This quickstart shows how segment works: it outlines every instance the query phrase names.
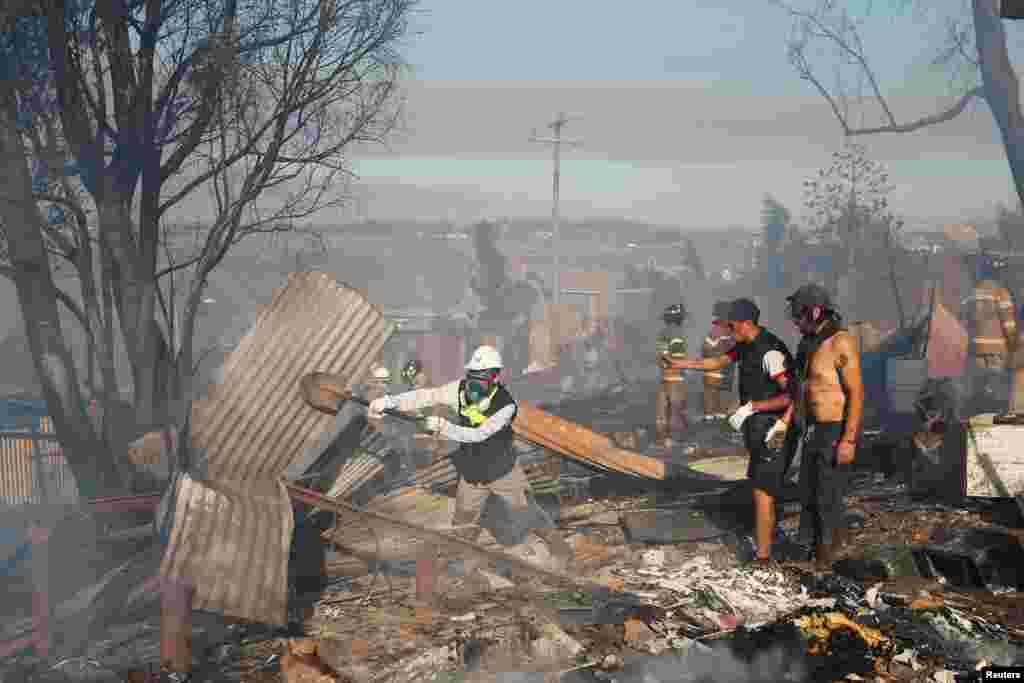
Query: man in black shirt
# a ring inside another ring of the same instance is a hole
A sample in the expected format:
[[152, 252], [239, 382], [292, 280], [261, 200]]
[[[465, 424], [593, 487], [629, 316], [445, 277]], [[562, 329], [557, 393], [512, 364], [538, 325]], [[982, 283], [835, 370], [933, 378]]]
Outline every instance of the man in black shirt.
[[793, 359], [784, 342], [759, 325], [760, 310], [752, 300], [741, 298], [730, 303], [728, 324], [736, 343], [731, 350], [715, 357], [696, 360], [673, 361], [673, 367], [706, 371], [720, 371], [734, 363], [739, 365], [739, 390], [741, 407], [729, 417], [730, 424], [743, 434], [745, 445], [750, 455], [748, 478], [752, 481], [755, 519], [756, 561], [769, 561], [773, 533], [776, 523], [775, 500], [781, 492], [788, 463], [786, 450], [773, 450], [766, 442], [767, 436], [791, 403], [790, 387]]

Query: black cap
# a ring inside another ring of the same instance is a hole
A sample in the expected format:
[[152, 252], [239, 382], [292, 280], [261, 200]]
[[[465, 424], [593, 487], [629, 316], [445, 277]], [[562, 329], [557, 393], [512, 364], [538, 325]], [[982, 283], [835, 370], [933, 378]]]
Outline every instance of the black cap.
[[730, 302], [728, 319], [730, 322], [749, 321], [755, 322], [759, 320], [760, 310], [754, 301], [746, 298], [740, 298]]
[[834, 308], [831, 298], [827, 290], [815, 283], [809, 283], [802, 286], [786, 299], [795, 307], [804, 307], [808, 308], [819, 307], [826, 309], [833, 310]]
[[730, 302], [726, 301], [720, 301], [713, 304], [712, 318], [712, 322], [719, 322], [728, 321], [730, 314]]

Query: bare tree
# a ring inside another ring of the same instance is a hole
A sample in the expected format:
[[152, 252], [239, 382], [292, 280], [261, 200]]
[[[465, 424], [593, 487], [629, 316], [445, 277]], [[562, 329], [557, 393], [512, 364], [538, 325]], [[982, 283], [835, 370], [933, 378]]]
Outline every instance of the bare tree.
[[[939, 4], [949, 12], [945, 18], [946, 41], [937, 50], [932, 65], [947, 68], [954, 86], [953, 99], [943, 110], [912, 120], [899, 119], [883, 91], [862, 40], [861, 26], [874, 5], [870, 0], [863, 3], [863, 16], [855, 17], [849, 10], [851, 3], [837, 0], [815, 0], [813, 8], [807, 9], [783, 0], [768, 0], [789, 13], [794, 20], [793, 34], [787, 45], [788, 57], [800, 78], [809, 82], [831, 107], [846, 136], [911, 132], [952, 120], [961, 114], [975, 98], [983, 99], [991, 111], [1001, 135], [1019, 200], [1024, 204], [1024, 125], [1019, 94], [1019, 80], [1008, 55], [1006, 34], [997, 9], [998, 0], [964, 0]], [[829, 87], [821, 73], [821, 65], [812, 63], [812, 56], [825, 52], [815, 49], [822, 45], [831, 46], [836, 52], [836, 84]], [[874, 104], [881, 119], [878, 125], [859, 127], [852, 124], [851, 104]], [[887, 5], [906, 8], [914, 4], [909, 0], [902, 0]]]
[[890, 284], [902, 324], [904, 317], [893, 258], [894, 241], [892, 235], [902, 228], [903, 221], [892, 213], [889, 207], [888, 196], [893, 189], [884, 165], [867, 157], [864, 146], [849, 142], [833, 153], [831, 166], [820, 170], [816, 176], [804, 181], [804, 206], [809, 212], [807, 219], [812, 233], [824, 241], [835, 245], [837, 254], [831, 274], [834, 279], [842, 275], [864, 274], [873, 282], [878, 280], [878, 254], [886, 254]]
[[[43, 391], [62, 445], [77, 476], [105, 490], [120, 486], [109, 447], [113, 435], [96, 435], [82, 413], [78, 374], [60, 326], [58, 301], [68, 308], [83, 327], [99, 371], [87, 374], [106, 406], [117, 401], [114, 337], [120, 338], [132, 372], [135, 432], [183, 418], [191, 395], [196, 319], [209, 275], [240, 240], [252, 235], [295, 230], [304, 218], [346, 200], [347, 153], [355, 144], [381, 140], [397, 119], [400, 63], [396, 50], [415, 0], [284, 0], [273, 4], [227, 0], [128, 0], [70, 5], [54, 0], [3, 14], [2, 57], [27, 66], [0, 84], [0, 149], [6, 173], [0, 184], [0, 222], [7, 274], [14, 280]], [[168, 212], [196, 193], [210, 192], [216, 207], [212, 221], [192, 236], [192, 244], [168, 232]], [[80, 281], [81, 297], [57, 289], [51, 269], [58, 262], [67, 262]]]

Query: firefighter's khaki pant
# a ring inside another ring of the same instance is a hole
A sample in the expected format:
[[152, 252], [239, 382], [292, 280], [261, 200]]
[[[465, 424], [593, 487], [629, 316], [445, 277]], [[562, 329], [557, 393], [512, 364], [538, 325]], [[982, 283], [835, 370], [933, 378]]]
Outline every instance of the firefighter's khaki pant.
[[678, 426], [680, 430], [688, 429], [687, 406], [687, 387], [684, 381], [675, 381], [662, 381], [658, 386], [656, 396], [656, 439], [661, 443], [671, 440], [674, 425]]
[[738, 407], [737, 402], [728, 388], [723, 389], [723, 380], [717, 377], [705, 375], [703, 387], [703, 407], [705, 416], [720, 416], [728, 414]]

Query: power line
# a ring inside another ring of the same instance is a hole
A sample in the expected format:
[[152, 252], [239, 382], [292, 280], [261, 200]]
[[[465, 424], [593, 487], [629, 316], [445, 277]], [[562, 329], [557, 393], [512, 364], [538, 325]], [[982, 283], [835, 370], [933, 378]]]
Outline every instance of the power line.
[[535, 129], [529, 141], [553, 145], [553, 197], [552, 220], [553, 245], [552, 290], [552, 303], [559, 304], [561, 247], [560, 230], [559, 192], [560, 174], [561, 148], [563, 144], [572, 147], [582, 146], [582, 141], [577, 139], [567, 139], [562, 137], [562, 128], [572, 120], [577, 120], [581, 117], [568, 117], [564, 112], [559, 114], [555, 120], [547, 125], [554, 131], [553, 137], [538, 137]]

